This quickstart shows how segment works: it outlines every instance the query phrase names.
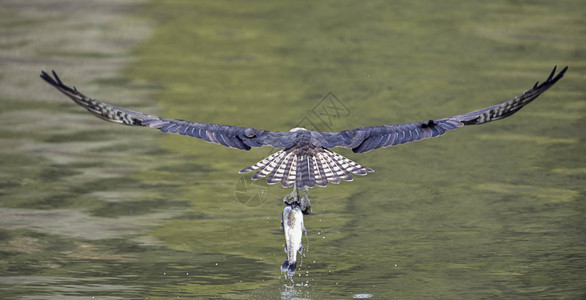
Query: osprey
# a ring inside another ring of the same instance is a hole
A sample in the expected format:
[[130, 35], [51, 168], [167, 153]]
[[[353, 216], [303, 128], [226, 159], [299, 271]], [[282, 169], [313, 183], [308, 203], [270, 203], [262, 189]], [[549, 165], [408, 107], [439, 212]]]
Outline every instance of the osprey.
[[[318, 132], [295, 127], [288, 132], [268, 131], [254, 128], [193, 122], [163, 118], [117, 107], [86, 96], [73, 87], [64, 84], [53, 70], [53, 77], [42, 70], [40, 77], [51, 85], [96, 116], [104, 120], [125, 125], [153, 127], [165, 132], [194, 137], [223, 146], [245, 150], [249, 150], [253, 147], [272, 146], [281, 150], [254, 164], [241, 170], [240, 174], [257, 170], [252, 176], [253, 181], [265, 177], [269, 184], [280, 183], [284, 188], [294, 187], [293, 192], [283, 199], [286, 204], [299, 204], [306, 215], [312, 211], [307, 193], [309, 188], [316, 186], [325, 186], [329, 183], [339, 183], [343, 180], [352, 181], [353, 175], [364, 175], [374, 171], [330, 150], [336, 147], [350, 148], [356, 153], [363, 153], [382, 147], [387, 147], [443, 135], [446, 131], [467, 125], [477, 125], [501, 119], [510, 116], [535, 99], [562, 78], [568, 67], [567, 66], [556, 75], [556, 66], [544, 83], [537, 82], [532, 88], [509, 100], [486, 108], [446, 118], [419, 122], [358, 128], [336, 132]], [[301, 190], [302, 198], [298, 197]]]

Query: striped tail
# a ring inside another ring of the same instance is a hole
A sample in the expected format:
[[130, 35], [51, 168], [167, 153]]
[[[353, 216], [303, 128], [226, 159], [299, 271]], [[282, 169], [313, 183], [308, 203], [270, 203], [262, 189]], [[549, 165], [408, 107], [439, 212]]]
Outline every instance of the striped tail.
[[281, 183], [283, 187], [288, 188], [294, 185], [298, 188], [319, 186], [325, 187], [329, 182], [337, 184], [343, 181], [353, 181], [353, 175], [365, 175], [369, 172], [374, 172], [374, 171], [338, 154], [327, 149], [321, 148], [313, 155], [307, 152], [301, 153], [293, 149], [282, 150], [275, 153], [253, 165], [243, 169], [239, 173], [244, 173], [257, 170], [252, 177], [253, 180], [257, 180], [266, 176], [269, 184]]

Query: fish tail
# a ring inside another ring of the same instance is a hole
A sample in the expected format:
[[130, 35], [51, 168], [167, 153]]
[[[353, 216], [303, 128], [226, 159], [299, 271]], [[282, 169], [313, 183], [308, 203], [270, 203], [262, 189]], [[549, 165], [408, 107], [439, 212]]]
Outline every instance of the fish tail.
[[286, 259], [281, 266], [281, 272], [287, 272], [289, 276], [294, 276], [296, 269], [297, 262], [295, 261], [290, 263], [288, 259]]
[[287, 272], [289, 267], [289, 263], [288, 259], [284, 259], [286, 260], [282, 263], [281, 268], [281, 272]]

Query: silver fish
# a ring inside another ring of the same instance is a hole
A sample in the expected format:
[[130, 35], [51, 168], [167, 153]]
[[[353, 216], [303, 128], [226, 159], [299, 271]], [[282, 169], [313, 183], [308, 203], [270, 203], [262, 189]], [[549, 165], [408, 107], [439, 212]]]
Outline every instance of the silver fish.
[[282, 225], [285, 237], [285, 251], [287, 254], [287, 258], [281, 266], [281, 272], [288, 272], [289, 276], [293, 276], [295, 274], [297, 262], [297, 252], [302, 253], [302, 237], [306, 230], [304, 226], [302, 209], [299, 206], [295, 205], [293, 206], [286, 206], [283, 212], [282, 219]]

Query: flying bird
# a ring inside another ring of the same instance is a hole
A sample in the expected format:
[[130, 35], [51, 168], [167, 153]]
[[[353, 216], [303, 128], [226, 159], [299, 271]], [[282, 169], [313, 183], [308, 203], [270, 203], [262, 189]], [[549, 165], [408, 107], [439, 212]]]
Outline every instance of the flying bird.
[[42, 70], [40, 77], [51, 85], [96, 116], [104, 120], [125, 125], [151, 127], [166, 132], [195, 137], [213, 143], [236, 149], [249, 150], [253, 147], [271, 146], [280, 150], [252, 165], [241, 170], [240, 173], [256, 171], [252, 176], [253, 181], [266, 177], [269, 184], [279, 183], [285, 188], [293, 187], [293, 192], [283, 199], [286, 204], [298, 203], [305, 214], [311, 213], [311, 205], [307, 195], [308, 189], [317, 185], [323, 187], [330, 183], [353, 180], [353, 175], [364, 175], [374, 171], [330, 150], [335, 147], [350, 148], [355, 153], [363, 153], [379, 148], [388, 147], [442, 135], [447, 131], [468, 125], [478, 125], [505, 118], [515, 113], [535, 99], [562, 78], [568, 67], [566, 66], [557, 75], [555, 66], [548, 78], [542, 83], [537, 82], [532, 88], [511, 99], [489, 107], [447, 118], [402, 124], [362, 127], [336, 132], [321, 132], [298, 128], [294, 128], [287, 132], [269, 131], [254, 128], [193, 122], [163, 118], [114, 106], [86, 96], [73, 87], [64, 85], [54, 70], [52, 76]]

